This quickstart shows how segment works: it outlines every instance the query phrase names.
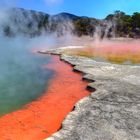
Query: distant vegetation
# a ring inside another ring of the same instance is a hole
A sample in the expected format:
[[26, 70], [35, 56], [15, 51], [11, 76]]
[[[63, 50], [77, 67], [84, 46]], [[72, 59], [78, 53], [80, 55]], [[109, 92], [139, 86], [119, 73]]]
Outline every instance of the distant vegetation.
[[123, 12], [119, 11], [115, 11], [115, 13], [113, 14], [108, 15], [105, 19], [109, 21], [115, 20], [116, 24], [115, 33], [117, 36], [127, 37], [138, 38], [140, 37], [140, 13], [136, 12], [132, 14], [134, 15], [130, 15], [132, 16], [126, 14]]
[[7, 11], [9, 12], [7, 20], [6, 20], [2, 24], [0, 21], [1, 31], [2, 33], [7, 36], [14, 36], [18, 34], [27, 35], [31, 37], [37, 36], [43, 34], [49, 34], [54, 33], [58, 36], [60, 36], [64, 35], [68, 33], [73, 34], [78, 36], [87, 35], [92, 37], [96, 35], [97, 35], [101, 38], [106, 37], [110, 38], [111, 37], [125, 37], [140, 38], [140, 13], [137, 12], [130, 16], [120, 11], [116, 11], [112, 14], [108, 15], [105, 19], [101, 20], [93, 18], [76, 16], [68, 13], [61, 13], [57, 15], [49, 15], [45, 13], [33, 11], [31, 10], [26, 10], [17, 8], [13, 8]]

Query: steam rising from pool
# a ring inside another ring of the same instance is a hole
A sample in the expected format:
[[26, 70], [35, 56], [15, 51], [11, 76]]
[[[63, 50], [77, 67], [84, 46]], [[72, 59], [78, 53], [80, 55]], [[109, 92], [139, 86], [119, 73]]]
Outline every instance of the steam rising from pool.
[[42, 67], [43, 65], [49, 63], [50, 59], [50, 57], [46, 56], [42, 56], [35, 54], [32, 53], [32, 50], [37, 49], [34, 47], [34, 41], [37, 42], [35, 40], [26, 38], [16, 38], [12, 39], [4, 37], [0, 37], [0, 115], [2, 115], [20, 108], [24, 105], [36, 99], [41, 96], [44, 91], [47, 90], [47, 84], [53, 73], [53, 72], [49, 70]]

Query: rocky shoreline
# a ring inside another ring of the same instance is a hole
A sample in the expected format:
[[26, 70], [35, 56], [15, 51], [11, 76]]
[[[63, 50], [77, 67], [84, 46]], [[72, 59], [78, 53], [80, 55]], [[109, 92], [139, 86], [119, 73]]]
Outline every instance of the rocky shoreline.
[[75, 106], [74, 110], [67, 116], [62, 125], [61, 130], [54, 134], [49, 138], [45, 140], [139, 140], [140, 138], [140, 66], [121, 65], [113, 64], [102, 62], [97, 62], [92, 59], [83, 57], [75, 56], [70, 56], [61, 54], [63, 49], [57, 49], [55, 50], [50, 50], [46, 52], [39, 52], [42, 53], [48, 53], [60, 55], [62, 60], [67, 62], [74, 66], [74, 70], [78, 71], [83, 73], [83, 79], [91, 81], [95, 81], [88, 84], [88, 88], [95, 90], [91, 95], [79, 101]]

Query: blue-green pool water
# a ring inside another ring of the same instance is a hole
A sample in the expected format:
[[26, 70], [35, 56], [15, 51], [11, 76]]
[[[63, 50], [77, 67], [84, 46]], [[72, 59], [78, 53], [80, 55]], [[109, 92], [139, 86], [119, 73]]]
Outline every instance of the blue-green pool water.
[[31, 52], [30, 50], [34, 49], [32, 45], [31, 40], [27, 39], [16, 39], [0, 38], [0, 116], [4, 115], [5, 114], [16, 110], [22, 107], [26, 104], [34, 100], [35, 100], [42, 95], [45, 90], [47, 90], [47, 85], [49, 80], [53, 74], [52, 70], [47, 69], [45, 69], [41, 66], [50, 62], [50, 57], [48, 56], [41, 55], [37, 55]]

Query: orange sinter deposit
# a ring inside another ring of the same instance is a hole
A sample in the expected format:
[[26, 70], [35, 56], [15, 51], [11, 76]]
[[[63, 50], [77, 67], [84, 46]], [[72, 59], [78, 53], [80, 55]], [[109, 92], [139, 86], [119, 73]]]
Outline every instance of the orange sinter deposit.
[[136, 63], [140, 63], [140, 41], [118, 42], [113, 42], [110, 41], [106, 42], [102, 42], [97, 45], [94, 46], [94, 44], [93, 42], [93, 46], [86, 46], [82, 48], [70, 49], [64, 51], [63, 53], [69, 54], [72, 55], [77, 55], [87, 57], [94, 58], [98, 57], [102, 58], [111, 62], [119, 63], [123, 63], [127, 61], [129, 61], [135, 64]]
[[69, 65], [59, 60], [59, 57], [55, 56], [56, 57], [52, 57], [52, 60], [50, 64], [46, 66], [44, 66], [44, 68], [48, 68], [53, 70], [55, 73], [51, 81], [50, 81], [48, 89], [41, 98], [27, 105], [22, 109], [6, 115], [1, 117], [0, 120], [0, 140], [43, 140], [43, 139], [48, 137], [55, 132], [60, 129], [62, 121], [63, 121], [66, 116], [73, 108], [76, 102], [90, 93], [86, 89], [86, 87], [87, 83], [82, 81], [82, 79], [81, 75], [72, 71], [72, 66]]

